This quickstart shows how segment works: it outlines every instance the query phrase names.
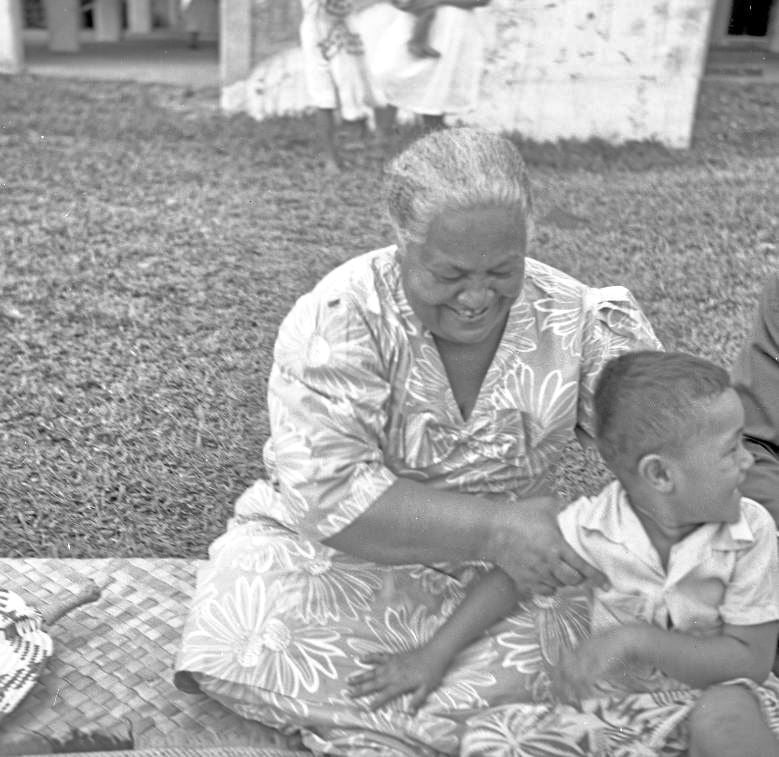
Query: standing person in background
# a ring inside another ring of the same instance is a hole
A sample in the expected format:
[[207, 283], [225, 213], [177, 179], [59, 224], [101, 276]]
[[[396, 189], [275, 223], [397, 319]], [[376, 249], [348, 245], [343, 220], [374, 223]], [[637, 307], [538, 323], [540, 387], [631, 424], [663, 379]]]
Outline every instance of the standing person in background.
[[765, 505], [779, 525], [779, 270], [769, 280], [762, 292], [756, 314], [752, 332], [733, 366], [733, 378], [745, 408], [745, 444], [756, 460], [742, 486], [743, 494]]
[[[395, 0], [376, 4], [360, 13], [357, 20], [364, 40], [372, 77], [389, 106], [419, 115], [428, 129], [439, 128], [444, 125], [444, 117], [474, 111], [477, 107], [485, 48], [491, 36], [489, 16], [484, 9], [490, 0]], [[425, 34], [425, 46], [439, 55], [420, 57], [413, 44], [420, 34]], [[429, 35], [425, 33], [424, 18], [430, 19]], [[423, 23], [421, 29], [414, 26], [419, 22]]]
[[377, 128], [377, 137], [385, 132], [381, 100], [369, 77], [363, 41], [353, 24], [354, 4], [352, 0], [301, 0], [303, 12], [300, 33], [306, 82], [310, 97], [316, 109], [316, 122], [324, 168], [330, 172], [337, 172], [341, 165], [335, 134], [336, 110], [344, 120], [365, 123], [373, 109]]

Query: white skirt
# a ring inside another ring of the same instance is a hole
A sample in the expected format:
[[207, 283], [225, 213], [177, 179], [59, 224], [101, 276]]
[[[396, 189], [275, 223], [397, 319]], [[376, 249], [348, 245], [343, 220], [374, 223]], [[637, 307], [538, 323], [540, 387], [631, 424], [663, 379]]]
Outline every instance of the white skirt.
[[416, 58], [407, 51], [407, 43], [411, 36], [414, 20], [414, 15], [399, 10], [386, 1], [362, 10], [354, 16], [355, 29], [363, 39], [370, 76], [375, 89], [387, 103], [418, 114], [434, 115], [457, 114], [473, 111], [477, 105], [485, 49], [493, 34], [489, 8], [466, 10], [445, 6], [438, 7], [430, 34], [430, 44], [441, 53], [441, 58]]

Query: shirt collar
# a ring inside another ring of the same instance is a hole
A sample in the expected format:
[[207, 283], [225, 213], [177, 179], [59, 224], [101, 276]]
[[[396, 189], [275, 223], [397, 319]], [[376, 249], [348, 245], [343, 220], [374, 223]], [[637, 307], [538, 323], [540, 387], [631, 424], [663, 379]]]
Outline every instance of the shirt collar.
[[[618, 481], [613, 481], [604, 490], [605, 507], [591, 510], [585, 515], [581, 523], [582, 527], [602, 533], [605, 537], [614, 542], [629, 545], [634, 545], [648, 539], [642, 524], [630, 505], [625, 490]], [[754, 542], [755, 536], [742, 510], [741, 517], [735, 524], [717, 523], [706, 524], [690, 534], [686, 539], [702, 540], [708, 542], [712, 549], [723, 551], [740, 550]]]

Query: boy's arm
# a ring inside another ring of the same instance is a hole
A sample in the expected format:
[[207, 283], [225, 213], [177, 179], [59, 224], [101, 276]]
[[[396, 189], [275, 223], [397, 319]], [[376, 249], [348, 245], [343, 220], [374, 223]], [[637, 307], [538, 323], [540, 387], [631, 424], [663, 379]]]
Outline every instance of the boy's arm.
[[446, 621], [426, 644], [435, 654], [444, 655], [450, 660], [459, 652], [493, 625], [504, 618], [514, 609], [520, 598], [513, 580], [501, 568], [494, 568], [481, 578], [468, 586], [465, 597]]
[[628, 633], [627, 650], [628, 658], [658, 668], [666, 674], [693, 687], [702, 688], [734, 678], [747, 677], [761, 684], [771, 671], [776, 651], [779, 620], [755, 625], [745, 626], [724, 625], [721, 635], [703, 638], [650, 626], [636, 625]]
[[732, 679], [746, 677], [762, 684], [771, 670], [775, 654], [779, 620], [751, 626], [724, 625], [721, 636], [699, 637], [686, 633], [667, 630], [648, 624], [630, 624], [618, 626], [587, 640], [574, 650], [564, 652], [556, 676], [556, 687], [564, 700], [580, 700], [590, 695], [596, 682], [607, 678], [616, 679], [621, 672], [629, 673], [629, 665], [638, 663], [651, 666], [674, 678], [695, 688], [703, 688]]

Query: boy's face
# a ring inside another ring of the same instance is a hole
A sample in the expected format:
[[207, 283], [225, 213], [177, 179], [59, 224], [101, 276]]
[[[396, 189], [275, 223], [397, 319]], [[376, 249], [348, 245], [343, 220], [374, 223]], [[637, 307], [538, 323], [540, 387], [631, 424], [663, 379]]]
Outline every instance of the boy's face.
[[690, 525], [708, 522], [736, 522], [740, 516], [739, 504], [741, 495], [738, 488], [744, 479], [746, 471], [753, 463], [753, 457], [744, 447], [742, 441], [744, 421], [744, 411], [737, 393], [732, 389], [727, 389], [701, 412], [705, 413], [701, 430], [685, 444], [681, 454], [676, 457], [672, 467], [674, 476], [676, 505], [679, 525]]

